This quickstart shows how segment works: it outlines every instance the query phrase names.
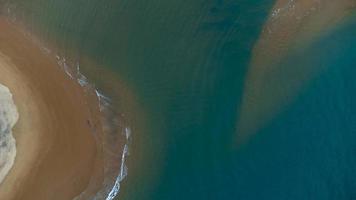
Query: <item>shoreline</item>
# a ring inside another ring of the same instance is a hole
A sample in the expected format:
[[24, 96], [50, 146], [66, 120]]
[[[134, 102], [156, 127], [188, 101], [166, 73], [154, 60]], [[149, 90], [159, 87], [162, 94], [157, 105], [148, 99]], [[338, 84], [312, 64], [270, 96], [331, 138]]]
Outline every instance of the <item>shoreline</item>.
[[[20, 33], [14, 25], [8, 23], [5, 19], [1, 18], [0, 23], [1, 30], [0, 35], [0, 82], [10, 88], [20, 115], [20, 119], [14, 129], [13, 133], [17, 143], [17, 154], [14, 166], [0, 187], [0, 199], [14, 200], [18, 199], [37, 200], [46, 199], [71, 200], [86, 189], [94, 172], [101, 168], [100, 155], [92, 131], [93, 126], [101, 127], [100, 121], [87, 106], [90, 101], [90, 107], [99, 112], [97, 99], [89, 99], [83, 88], [79, 84], [68, 77], [64, 72], [60, 70], [56, 61], [43, 54], [40, 49]], [[101, 177], [100, 172], [96, 177]]]

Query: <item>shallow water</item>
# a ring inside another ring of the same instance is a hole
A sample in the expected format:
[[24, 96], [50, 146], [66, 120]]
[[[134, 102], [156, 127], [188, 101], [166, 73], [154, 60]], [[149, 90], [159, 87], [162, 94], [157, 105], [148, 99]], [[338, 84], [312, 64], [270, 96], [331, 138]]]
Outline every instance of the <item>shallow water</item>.
[[[4, 12], [12, 19], [22, 22], [43, 41], [57, 47], [62, 55], [81, 67], [84, 73], [110, 98], [116, 112], [132, 124], [133, 133], [128, 164], [129, 177], [122, 182], [118, 199], [162, 200], [189, 199], [356, 199], [355, 187], [356, 163], [355, 126], [356, 122], [355, 69], [355, 15], [351, 15], [326, 34], [319, 34], [300, 48], [287, 53], [276, 65], [287, 66], [291, 69], [309, 69], [319, 65], [323, 70], [307, 79], [295, 79], [303, 82], [303, 87], [293, 94], [293, 100], [279, 109], [249, 140], [242, 148], [235, 148], [236, 130], [244, 92], [244, 86], [254, 47], [275, 1], [270, 0], [238, 1], [203, 0], [192, 1], [126, 1], [68, 0], [56, 1], [39, 0], [19, 1], [6, 1]], [[138, 112], [126, 108], [129, 100], [123, 99], [121, 88], [134, 95]], [[282, 70], [271, 80], [285, 83], [294, 76], [293, 71]], [[265, 91], [267, 96], [271, 93], [285, 86], [277, 84]], [[265, 102], [262, 96], [257, 102]], [[118, 85], [115, 78], [120, 80]]]

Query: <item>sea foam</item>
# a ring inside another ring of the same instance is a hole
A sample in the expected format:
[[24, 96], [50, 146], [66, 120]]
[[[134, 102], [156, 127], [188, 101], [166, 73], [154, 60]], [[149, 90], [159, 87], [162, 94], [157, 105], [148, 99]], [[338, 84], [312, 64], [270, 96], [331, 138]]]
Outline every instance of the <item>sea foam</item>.
[[12, 129], [15, 125], [19, 119], [19, 115], [16, 107], [13, 100], [12, 95], [9, 89], [3, 85], [0, 84], [0, 184], [1, 184], [12, 167], [14, 163], [16, 155], [16, 142], [12, 134]]

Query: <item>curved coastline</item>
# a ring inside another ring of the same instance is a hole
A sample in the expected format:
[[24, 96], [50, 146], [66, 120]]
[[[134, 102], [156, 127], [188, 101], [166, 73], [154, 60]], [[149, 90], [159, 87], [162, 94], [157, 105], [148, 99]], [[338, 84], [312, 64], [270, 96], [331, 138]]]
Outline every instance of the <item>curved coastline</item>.
[[[94, 172], [99, 179], [104, 177], [100, 174], [101, 164], [101, 159], [97, 144], [92, 133], [93, 127], [102, 127], [94, 112], [99, 112], [98, 100], [85, 93], [84, 89], [76, 82], [72, 80], [58, 67], [56, 60], [44, 55], [39, 48], [21, 34], [15, 26], [10, 24], [4, 19], [0, 19], [0, 26], [1, 30], [0, 37], [0, 82], [10, 88], [13, 93], [15, 103], [18, 107], [18, 111], [21, 117], [13, 132], [17, 145], [17, 154], [14, 166], [0, 187], [0, 199], [16, 200], [21, 199], [35, 200], [48, 199], [59, 200], [72, 199], [86, 189]], [[99, 128], [98, 132], [103, 131]]]

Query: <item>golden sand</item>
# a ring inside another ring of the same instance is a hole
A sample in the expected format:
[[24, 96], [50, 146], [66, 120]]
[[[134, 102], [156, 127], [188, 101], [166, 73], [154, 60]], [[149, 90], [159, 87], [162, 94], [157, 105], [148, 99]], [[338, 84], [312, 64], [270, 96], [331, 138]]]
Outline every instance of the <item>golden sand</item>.
[[17, 144], [17, 154], [14, 166], [0, 187], [0, 199], [13, 200], [71, 200], [85, 189], [93, 172], [94, 166], [100, 178], [100, 162], [98, 162], [96, 143], [91, 133], [92, 124], [94, 120], [89, 125], [88, 120], [94, 116], [88, 109], [88, 102], [93, 102], [97, 105], [96, 99], [87, 100], [89, 95], [85, 95], [83, 90], [75, 81], [70, 79], [57, 65], [56, 61], [43, 54], [37, 46], [27, 39], [13, 26], [4, 19], [0, 19], [0, 83], [10, 88], [19, 112], [20, 118], [14, 129], [14, 134]]

